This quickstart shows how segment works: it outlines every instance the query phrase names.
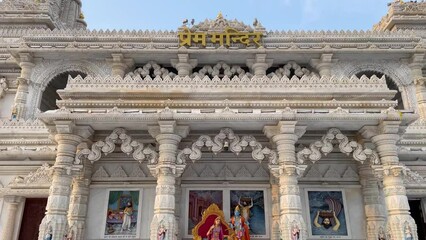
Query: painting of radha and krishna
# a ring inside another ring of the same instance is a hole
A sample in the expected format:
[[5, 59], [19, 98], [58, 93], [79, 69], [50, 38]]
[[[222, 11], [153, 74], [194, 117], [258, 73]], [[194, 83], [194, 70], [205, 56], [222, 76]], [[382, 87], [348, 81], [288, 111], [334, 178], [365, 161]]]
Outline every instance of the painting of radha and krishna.
[[225, 219], [222, 209], [223, 201], [222, 196], [222, 191], [218, 190], [196, 190], [189, 193], [189, 219], [188, 232], [192, 232], [194, 239], [201, 240], [207, 239], [210, 240], [250, 240], [250, 238], [262, 237], [266, 236], [265, 210], [264, 205], [264, 191], [230, 190], [230, 208], [231, 218]]
[[137, 237], [137, 230], [139, 227], [139, 215], [138, 208], [139, 210], [140, 191], [110, 191], [109, 194], [107, 206], [107, 211], [106, 222], [105, 227], [104, 238], [111, 239], [123, 238], [130, 239]]

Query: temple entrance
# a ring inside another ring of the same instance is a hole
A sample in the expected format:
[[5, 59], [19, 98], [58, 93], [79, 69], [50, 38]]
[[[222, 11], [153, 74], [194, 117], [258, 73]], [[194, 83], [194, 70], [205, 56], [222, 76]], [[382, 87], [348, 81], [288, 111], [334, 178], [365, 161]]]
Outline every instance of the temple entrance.
[[47, 198], [27, 198], [25, 202], [25, 206], [19, 235], [19, 240], [37, 240], [39, 232], [39, 226], [45, 214], [47, 202]]
[[411, 215], [415, 221], [417, 226], [418, 238], [419, 239], [426, 239], [426, 226], [425, 219], [424, 219], [422, 207], [421, 200], [409, 200], [410, 209]]

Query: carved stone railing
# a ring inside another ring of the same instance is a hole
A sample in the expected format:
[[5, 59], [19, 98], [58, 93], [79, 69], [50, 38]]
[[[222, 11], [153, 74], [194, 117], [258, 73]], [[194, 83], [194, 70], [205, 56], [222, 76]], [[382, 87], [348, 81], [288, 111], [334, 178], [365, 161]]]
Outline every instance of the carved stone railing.
[[222, 88], [243, 89], [254, 89], [258, 88], [265, 89], [270, 88], [275, 90], [279, 88], [283, 91], [310, 89], [320, 89], [324, 91], [338, 91], [346, 89], [353, 91], [389, 91], [387, 86], [385, 77], [380, 78], [373, 76], [370, 78], [363, 76], [359, 78], [355, 76], [350, 77], [338, 77], [334, 76], [330, 77], [324, 76], [320, 78], [315, 76], [304, 76], [300, 78], [296, 76], [289, 78], [285, 76], [281, 78], [274, 76], [270, 78], [266, 76], [261, 78], [255, 77], [249, 78], [245, 76], [241, 78], [237, 76], [230, 78], [226, 76], [222, 78], [216, 76], [212, 78], [206, 76], [203, 78], [196, 76], [192, 78], [188, 76], [184, 77], [177, 76], [173, 78], [166, 76], [163, 78], [159, 76], [152, 78], [149, 75], [144, 78], [139, 76], [131, 77], [129, 76], [122, 78], [118, 76], [98, 77], [88, 76], [84, 78], [78, 76], [75, 78], [69, 77], [67, 86], [64, 91], [75, 89], [87, 89], [91, 91], [94, 89], [118, 89], [122, 92], [122, 89], [130, 89], [135, 90], [139, 89], [176, 88], [196, 88], [201, 89], [205, 88], [212, 89]]

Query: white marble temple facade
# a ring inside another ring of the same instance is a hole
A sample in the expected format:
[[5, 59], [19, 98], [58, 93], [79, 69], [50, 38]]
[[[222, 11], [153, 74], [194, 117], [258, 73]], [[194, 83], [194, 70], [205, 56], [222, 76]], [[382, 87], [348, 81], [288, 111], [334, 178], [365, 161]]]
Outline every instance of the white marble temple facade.
[[[408, 203], [419, 199], [424, 217], [426, 197], [426, 81], [425, 36], [426, 3], [395, 1], [389, 5], [389, 13], [370, 31], [268, 31], [257, 21], [251, 26], [222, 16], [189, 26], [184, 25], [175, 31], [88, 30], [81, 11], [82, 0], [2, 0], [0, 8], [0, 240], [28, 239], [24, 232], [37, 229], [31, 239], [45, 239], [50, 233], [54, 239], [112, 239], [106, 232], [109, 191], [139, 191], [138, 220], [127, 233], [113, 239], [157, 239], [157, 231], [160, 226], [167, 228], [166, 239], [193, 239], [189, 231], [189, 192], [197, 190], [221, 190], [224, 215], [231, 218], [231, 191], [256, 190], [264, 193], [265, 232], [251, 237], [255, 239], [291, 240], [294, 227], [300, 230], [299, 239], [334, 239], [375, 240], [383, 236], [388, 240], [419, 239], [425, 232]], [[343, 193], [345, 234], [317, 235], [308, 199], [308, 191], [335, 191]], [[231, 29], [243, 34], [263, 34], [259, 42], [246, 45], [241, 39], [222, 45], [208, 37], [206, 45], [199, 41], [188, 47], [179, 36], [185, 30], [201, 33], [220, 33]], [[46, 213], [40, 223], [23, 225], [30, 199], [47, 199]]]

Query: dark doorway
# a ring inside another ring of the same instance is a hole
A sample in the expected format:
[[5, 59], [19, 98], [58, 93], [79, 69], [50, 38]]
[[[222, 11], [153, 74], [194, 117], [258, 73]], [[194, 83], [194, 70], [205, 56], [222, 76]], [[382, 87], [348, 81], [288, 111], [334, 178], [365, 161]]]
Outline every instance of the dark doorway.
[[47, 198], [27, 198], [25, 202], [25, 206], [22, 220], [20, 229], [19, 240], [37, 240], [39, 232], [39, 226], [45, 214], [47, 202]]
[[421, 200], [409, 200], [409, 203], [411, 215], [414, 219], [416, 223], [418, 231], [418, 239], [426, 239], [426, 225], [424, 219], [422, 208]]
[[78, 76], [80, 74], [83, 78], [87, 76], [87, 75], [81, 72], [73, 71], [68, 71], [70, 72], [65, 72], [60, 74], [51, 80], [45, 89], [42, 95], [42, 97], [40, 105], [40, 110], [43, 112], [50, 110], [58, 109], [58, 108], [56, 104], [56, 100], [60, 100], [61, 99], [58, 93], [57, 94], [57, 90], [65, 88], [67, 84], [68, 80], [68, 76], [70, 76], [74, 78]]

